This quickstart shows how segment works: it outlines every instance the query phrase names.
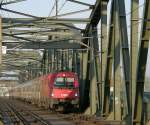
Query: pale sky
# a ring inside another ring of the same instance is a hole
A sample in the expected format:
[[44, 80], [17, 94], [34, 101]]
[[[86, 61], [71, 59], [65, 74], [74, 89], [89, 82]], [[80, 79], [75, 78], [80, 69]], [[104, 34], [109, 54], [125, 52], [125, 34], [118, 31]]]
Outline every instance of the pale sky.
[[[8, 8], [19, 11], [20, 12], [24, 12], [30, 14], [32, 14], [36, 16], [48, 16], [52, 7], [54, 4], [55, 0], [29, 0], [22, 2], [18, 3], [5, 6], [7, 8]], [[80, 9], [84, 9], [88, 8], [88, 7], [81, 5], [77, 4], [67, 1], [63, 8], [62, 7], [61, 13], [63, 12], [67, 12], [76, 11]], [[66, 0], [59, 0], [58, 8], [60, 8], [62, 5]], [[95, 2], [95, 0], [86, 0], [86, 4], [87, 3], [94, 4]], [[84, 2], [85, 0], [78, 0]], [[5, 15], [4, 12], [3, 13], [5, 16], [6, 12], [5, 13]], [[80, 15], [79, 13], [78, 15]], [[82, 15], [83, 17], [83, 14]]]
[[[5, 6], [4, 7], [4, 8], [11, 9], [21, 12], [22, 12], [33, 15], [38, 16], [48, 16], [51, 10], [53, 5], [54, 5], [55, 0], [27, 0], [24, 2], [22, 2]], [[59, 14], [64, 13], [71, 12], [84, 9], [86, 9], [89, 7], [81, 5], [70, 2], [67, 2], [61, 10]], [[68, 17], [75, 18], [88, 18], [90, 14], [90, 11], [82, 13], [81, 13], [70, 16]], [[0, 11], [0, 13], [2, 16], [3, 17], [22, 17], [16, 14], [8, 13], [9, 12]], [[126, 13], [129, 13], [130, 11], [130, 1], [132, 0], [125, 0], [126, 6]], [[96, 0], [77, 0], [80, 1], [88, 3], [93, 4], [94, 4]], [[59, 9], [66, 0], [59, 0], [59, 4], [58, 7]], [[127, 14], [127, 24], [129, 27], [130, 23], [129, 25], [130, 14]], [[150, 66], [148, 66], [147, 70], [147, 74], [150, 74]], [[139, 0], [141, 5], [143, 4], [144, 0]], [[55, 14], [55, 8], [53, 12], [51, 15], [51, 16]], [[150, 64], [150, 59], [148, 59], [148, 64]], [[7, 1], [9, 0], [5, 0], [3, 1]], [[80, 25], [79, 25], [79, 26], [83, 27]], [[149, 54], [150, 56], [150, 51]], [[140, 8], [142, 8], [141, 6]], [[129, 28], [128, 29], [129, 31]], [[129, 34], [128, 35], [129, 37]]]

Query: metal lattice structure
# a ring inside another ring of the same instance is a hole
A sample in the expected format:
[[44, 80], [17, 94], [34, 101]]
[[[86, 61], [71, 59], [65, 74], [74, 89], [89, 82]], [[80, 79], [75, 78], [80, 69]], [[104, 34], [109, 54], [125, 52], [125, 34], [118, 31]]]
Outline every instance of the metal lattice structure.
[[[113, 120], [122, 121], [130, 125], [141, 125], [146, 124], [144, 120], [144, 87], [147, 65], [150, 34], [149, 30], [150, 26], [150, 4], [149, 0], [145, 0], [141, 7], [139, 0], [130, 0], [131, 10], [127, 15], [125, 5], [125, 0], [98, 0], [90, 2], [84, 2], [77, 0], [66, 0], [59, 8], [59, 0], [55, 1], [50, 14], [53, 13], [53, 15], [48, 17], [40, 17], [6, 8], [3, 6], [15, 3], [20, 2], [25, 0], [20, 0], [4, 1], [1, 2], [0, 10], [21, 15], [24, 17], [14, 18], [2, 17], [0, 21], [1, 26], [0, 35], [0, 39], [2, 45], [7, 47], [8, 51], [7, 54], [2, 57], [2, 53], [0, 53], [1, 65], [1, 70], [16, 70], [20, 73], [19, 78], [23, 81], [29, 80], [47, 73], [61, 70], [67, 67], [70, 70], [78, 73], [81, 83], [81, 108], [88, 114], [92, 115], [97, 114], [109, 120]], [[80, 9], [64, 13], [58, 13], [65, 5], [67, 1], [74, 6], [79, 5]], [[81, 14], [88, 11], [88, 15], [82, 18], [76, 16], [76, 14]], [[129, 14], [131, 17], [129, 23], [126, 19]], [[78, 27], [74, 24], [82, 24], [83, 27]], [[139, 10], [142, 6], [143, 11]], [[128, 32], [130, 29], [130, 35]], [[142, 17], [139, 16], [141, 13]], [[127, 25], [128, 22], [130, 26]]]

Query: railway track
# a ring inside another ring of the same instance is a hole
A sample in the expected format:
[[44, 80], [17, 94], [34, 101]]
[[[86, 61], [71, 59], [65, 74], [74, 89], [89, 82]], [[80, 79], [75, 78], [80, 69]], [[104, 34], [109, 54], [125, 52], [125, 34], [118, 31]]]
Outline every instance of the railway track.
[[0, 113], [2, 117], [2, 121], [4, 125], [63, 125], [75, 125], [74, 123], [63, 119], [62, 118], [57, 116], [57, 114], [52, 113], [54, 112], [49, 112], [43, 109], [32, 106], [33, 105], [28, 106], [22, 102], [20, 103], [17, 101], [9, 101], [5, 99], [1, 99], [0, 104], [1, 110], [0, 108]]
[[19, 119], [16, 115], [10, 108], [9, 106], [8, 106], [4, 103], [0, 103], [0, 111], [1, 121], [3, 121], [3, 124], [7, 125], [16, 124], [14, 125], [19, 124], [20, 124], [20, 120]]
[[4, 125], [125, 125], [118, 121], [108, 121], [103, 118], [98, 118], [94, 116], [86, 116], [82, 114], [73, 113], [65, 114], [60, 114], [59, 112], [55, 112], [41, 108], [37, 107], [34, 105], [30, 105], [24, 102], [16, 100], [0, 99], [0, 116], [3, 118], [1, 118]]

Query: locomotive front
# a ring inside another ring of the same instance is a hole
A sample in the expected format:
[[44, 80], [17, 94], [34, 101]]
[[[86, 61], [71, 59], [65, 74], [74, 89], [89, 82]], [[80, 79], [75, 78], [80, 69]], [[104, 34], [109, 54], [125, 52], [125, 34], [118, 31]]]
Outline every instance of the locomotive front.
[[50, 92], [50, 95], [53, 101], [51, 102], [53, 102], [53, 106], [56, 108], [60, 107], [61, 106], [65, 107], [66, 106], [71, 105], [75, 107], [78, 107], [79, 103], [79, 85], [78, 78], [76, 74], [77, 73], [69, 72], [60, 72], [55, 74], [55, 78], [54, 78], [52, 86], [53, 86]]

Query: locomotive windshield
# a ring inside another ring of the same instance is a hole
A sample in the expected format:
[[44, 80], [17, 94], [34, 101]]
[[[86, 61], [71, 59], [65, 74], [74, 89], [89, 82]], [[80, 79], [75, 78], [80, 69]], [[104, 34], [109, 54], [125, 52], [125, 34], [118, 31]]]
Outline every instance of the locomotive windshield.
[[74, 88], [74, 78], [68, 77], [58, 77], [55, 79], [54, 86], [57, 87], [63, 87]]
[[66, 86], [65, 83], [66, 85], [64, 77], [57, 77], [55, 80], [54, 86], [57, 87], [65, 87]]

